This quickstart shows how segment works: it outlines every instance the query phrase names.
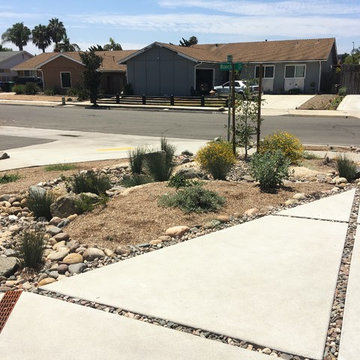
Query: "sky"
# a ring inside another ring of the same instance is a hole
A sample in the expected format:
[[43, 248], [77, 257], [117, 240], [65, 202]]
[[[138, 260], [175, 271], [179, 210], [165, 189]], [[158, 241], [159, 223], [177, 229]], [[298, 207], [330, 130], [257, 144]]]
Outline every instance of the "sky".
[[[48, 20], [55, 17], [64, 23], [70, 41], [79, 45], [85, 51], [89, 46], [97, 44], [103, 45], [109, 42], [110, 36], [122, 45], [123, 49], [139, 49], [156, 41], [177, 44], [182, 37], [187, 39], [191, 36], [196, 36], [200, 43], [220, 43], [254, 41], [336, 37], [338, 53], [349, 52], [354, 48], [360, 47], [360, 0], [220, 0], [159, 0], [155, 1], [137, 0], [62, 0], [58, 1], [40, 0], [18, 0], [14, 2], [0, 0], [0, 35], [17, 22], [22, 22], [31, 29], [38, 24], [48, 25]], [[40, 52], [31, 41], [23, 48], [33, 54]], [[18, 50], [13, 44], [7, 43], [3, 45]], [[53, 50], [51, 45], [46, 51]]]

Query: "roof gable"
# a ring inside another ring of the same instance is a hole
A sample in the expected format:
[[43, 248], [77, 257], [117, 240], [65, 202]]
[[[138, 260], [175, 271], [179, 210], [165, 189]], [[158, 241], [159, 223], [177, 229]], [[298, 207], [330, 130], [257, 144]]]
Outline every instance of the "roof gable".
[[32, 57], [34, 56], [26, 51], [0, 51], [0, 63], [7, 61], [13, 58], [14, 57], [21, 55], [27, 55], [28, 57]]

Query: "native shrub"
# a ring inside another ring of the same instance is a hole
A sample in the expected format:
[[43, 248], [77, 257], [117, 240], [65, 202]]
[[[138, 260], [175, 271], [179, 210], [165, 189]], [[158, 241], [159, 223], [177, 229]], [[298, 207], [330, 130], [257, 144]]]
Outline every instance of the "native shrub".
[[350, 182], [356, 179], [356, 165], [352, 160], [348, 159], [344, 156], [343, 156], [336, 158], [336, 166], [340, 177], [344, 177], [345, 178]]
[[5, 174], [0, 176], [0, 184], [11, 183], [9, 182], [14, 182], [20, 179], [20, 175], [18, 174]]
[[44, 238], [44, 234], [41, 232], [25, 232], [22, 236], [20, 240], [19, 249], [19, 254], [23, 261], [26, 268], [27, 267], [36, 268], [41, 264], [42, 260], [43, 253], [45, 248]]
[[198, 151], [196, 155], [196, 160], [204, 170], [208, 171], [212, 175], [214, 179], [224, 180], [226, 176], [236, 161], [236, 157], [233, 153], [231, 143], [223, 141], [212, 141]]
[[143, 171], [145, 160], [146, 149], [145, 149], [141, 147], [138, 147], [133, 150], [129, 152], [129, 159], [130, 167], [132, 174], [141, 174]]
[[111, 188], [111, 184], [110, 179], [107, 175], [103, 174], [97, 174], [92, 170], [76, 175], [70, 180], [73, 191], [78, 194], [85, 192], [89, 192], [94, 193], [98, 195], [105, 194], [105, 192]]
[[275, 152], [267, 152], [262, 154], [258, 153], [254, 154], [252, 157], [250, 165], [250, 173], [259, 183], [261, 190], [268, 192], [272, 191], [283, 184], [283, 180], [287, 179], [289, 176], [289, 169], [290, 161], [279, 149]]
[[302, 158], [304, 149], [299, 139], [293, 135], [285, 131], [279, 131], [267, 136], [263, 141], [260, 148], [260, 153], [272, 152], [276, 152], [277, 150], [281, 151], [283, 155], [290, 159], [291, 163], [296, 163]]
[[47, 220], [51, 220], [52, 217], [50, 209], [51, 204], [54, 202], [54, 196], [48, 192], [35, 189], [30, 191], [26, 201], [27, 207], [33, 212], [35, 217], [38, 218], [43, 217], [47, 219]]

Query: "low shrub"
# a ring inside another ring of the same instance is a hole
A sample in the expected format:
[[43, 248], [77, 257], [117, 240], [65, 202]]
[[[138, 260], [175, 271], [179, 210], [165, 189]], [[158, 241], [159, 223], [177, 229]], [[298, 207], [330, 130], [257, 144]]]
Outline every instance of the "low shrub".
[[25, 94], [25, 85], [14, 85], [12, 89], [12, 91], [16, 93], [16, 95], [20, 95]]
[[76, 213], [78, 214], [82, 214], [87, 212], [91, 212], [94, 208], [94, 204], [95, 206], [96, 202], [94, 202], [94, 199], [84, 194], [80, 194], [80, 197], [75, 201]]
[[161, 151], [146, 154], [146, 163], [148, 171], [152, 178], [156, 181], [167, 181], [170, 177], [175, 165], [174, 159], [175, 153], [175, 147], [167, 143], [167, 139], [163, 138], [161, 140]]
[[338, 90], [338, 95], [342, 97], [346, 96], [347, 92], [347, 88], [345, 87], [340, 87]]
[[352, 160], [348, 159], [345, 156], [341, 156], [336, 159], [336, 167], [339, 173], [339, 176], [345, 178], [350, 182], [356, 179], [356, 174], [357, 170], [356, 169], [356, 165]]
[[18, 180], [21, 178], [19, 174], [5, 174], [1, 176], [0, 177], [0, 184], [3, 184], [17, 181]]
[[104, 194], [108, 190], [111, 188], [111, 184], [110, 179], [107, 175], [103, 174], [97, 174], [93, 171], [87, 171], [73, 176], [71, 180], [70, 179], [72, 189], [75, 193], [80, 194], [80, 193], [89, 192], [94, 193], [98, 195]]
[[262, 142], [260, 148], [260, 153], [273, 152], [280, 150], [284, 156], [286, 156], [291, 162], [295, 164], [302, 158], [304, 150], [303, 146], [298, 138], [291, 134], [285, 131], [279, 131], [267, 136]]
[[204, 170], [208, 171], [212, 175], [214, 179], [224, 180], [226, 176], [236, 161], [236, 157], [233, 153], [231, 143], [223, 141], [212, 141], [198, 151], [196, 155], [196, 160]]
[[54, 96], [56, 93], [55, 88], [47, 88], [45, 89], [44, 90], [44, 95], [49, 96]]
[[138, 147], [133, 150], [129, 151], [129, 159], [130, 167], [132, 174], [140, 174], [143, 172], [143, 168], [145, 163], [145, 157], [146, 151], [143, 147]]
[[50, 207], [51, 205], [54, 201], [54, 197], [52, 194], [45, 191], [41, 191], [33, 190], [34, 191], [30, 191], [26, 201], [27, 205], [28, 208], [33, 212], [35, 217], [38, 218], [43, 217], [47, 219], [47, 220], [51, 220], [52, 216], [50, 211]]
[[225, 199], [217, 194], [216, 192], [205, 189], [201, 186], [197, 185], [198, 186], [193, 186], [187, 187], [179, 191], [174, 194], [168, 195], [164, 195], [159, 198], [159, 205], [169, 207], [177, 207], [186, 213], [197, 212], [195, 213], [211, 212], [215, 212], [219, 210], [225, 203]]
[[296, 95], [301, 94], [301, 89], [299, 88], [293, 88], [291, 89], [287, 92], [291, 95]]
[[20, 240], [19, 249], [19, 254], [23, 262], [25, 267], [37, 268], [42, 262], [43, 253], [45, 248], [44, 235], [42, 232], [32, 232], [26, 231], [22, 236]]
[[31, 82], [27, 82], [25, 85], [25, 94], [30, 95], [34, 95], [41, 91], [41, 89], [35, 83]]
[[176, 190], [186, 187], [193, 186], [201, 185], [202, 184], [199, 180], [195, 179], [188, 179], [182, 174], [174, 174], [169, 180], [168, 186], [176, 188]]
[[52, 164], [45, 167], [45, 171], [67, 171], [76, 169], [76, 166], [72, 164]]
[[283, 185], [283, 181], [289, 177], [289, 170], [290, 160], [279, 150], [275, 152], [258, 153], [253, 155], [251, 160], [250, 167], [250, 174], [259, 182], [260, 188], [263, 191], [269, 192], [275, 190], [279, 186]]
[[149, 176], [142, 174], [132, 174], [134, 175], [126, 176], [125, 176], [121, 182], [121, 186], [122, 185], [125, 187], [131, 187], [148, 183], [153, 182], [153, 179]]
[[317, 155], [311, 152], [305, 151], [303, 153], [303, 158], [309, 160], [319, 159], [322, 158]]

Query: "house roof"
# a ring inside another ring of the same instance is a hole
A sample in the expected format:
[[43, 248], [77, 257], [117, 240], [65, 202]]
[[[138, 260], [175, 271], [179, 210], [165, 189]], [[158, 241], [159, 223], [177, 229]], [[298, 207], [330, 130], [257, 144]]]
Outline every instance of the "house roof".
[[7, 60], [20, 54], [26, 54], [32, 57], [34, 55], [32, 55], [26, 51], [0, 51], [0, 63]]
[[228, 55], [233, 55], [233, 62], [263, 62], [302, 61], [327, 60], [335, 42], [335, 38], [324, 38], [322, 39], [292, 40], [272, 41], [251, 42], [216, 44], [199, 44], [188, 47], [184, 47], [176, 45], [156, 42], [124, 58], [119, 62], [123, 63], [145, 51], [151, 47], [160, 46], [175, 52], [179, 55], [190, 59], [196, 62], [213, 62], [211, 63], [225, 62]]
[[[62, 56], [76, 62], [81, 63], [80, 52], [54, 52], [50, 53], [42, 53], [14, 67], [13, 70], [17, 71], [22, 70], [34, 70], [41, 69], [43, 65], [44, 65]], [[122, 50], [120, 51], [97, 51], [96, 54], [102, 57], [103, 61], [99, 71], [107, 72], [112, 71], [126, 71], [126, 65], [119, 65], [119, 61], [136, 51], [134, 50]]]

